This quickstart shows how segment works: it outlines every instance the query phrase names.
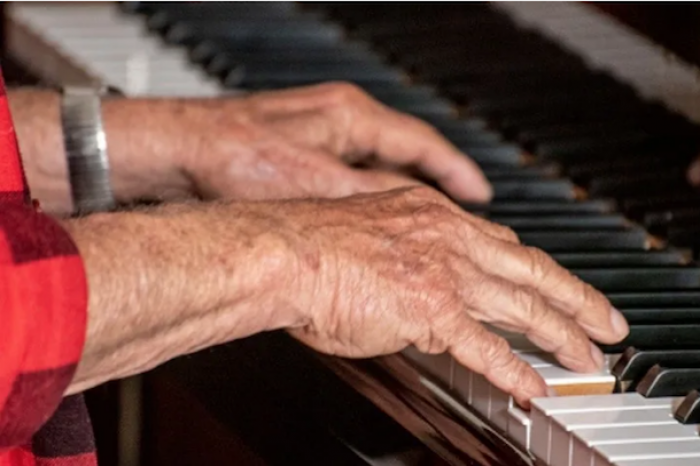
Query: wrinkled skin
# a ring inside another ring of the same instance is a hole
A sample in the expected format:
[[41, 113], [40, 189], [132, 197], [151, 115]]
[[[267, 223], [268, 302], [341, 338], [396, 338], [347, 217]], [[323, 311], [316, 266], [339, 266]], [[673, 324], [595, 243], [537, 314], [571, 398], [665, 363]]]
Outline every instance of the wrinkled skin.
[[[416, 181], [396, 173], [396, 168], [414, 168], [436, 182], [448, 193], [459, 200], [488, 201], [492, 190], [477, 165], [443, 138], [435, 129], [415, 118], [395, 111], [373, 99], [357, 87], [347, 84], [326, 84], [289, 90], [257, 93], [247, 97], [214, 101], [189, 115], [190, 133], [204, 135], [184, 165], [199, 192], [209, 199], [221, 197], [255, 199], [308, 196], [339, 197], [362, 192], [381, 191], [403, 186], [416, 185]], [[360, 163], [380, 167], [384, 170], [362, 170], [351, 166]]]
[[298, 253], [298, 294], [309, 319], [302, 327], [292, 330], [293, 335], [308, 345], [322, 352], [349, 357], [366, 357], [396, 352], [413, 343], [425, 353], [450, 352], [461, 364], [485, 375], [497, 387], [512, 394], [525, 406], [531, 397], [546, 395], [546, 388], [538, 375], [512, 353], [506, 341], [485, 329], [483, 321], [508, 330], [522, 332], [545, 351], [553, 352], [562, 364], [577, 371], [595, 371], [603, 365], [603, 356], [588, 338], [607, 343], [617, 342], [627, 334], [628, 328], [622, 317], [601, 294], [560, 267], [542, 251], [520, 245], [513, 232], [460, 211], [443, 196], [428, 188], [405, 188], [384, 193], [359, 195], [344, 199], [287, 205], [284, 214], [305, 246], [293, 247]]

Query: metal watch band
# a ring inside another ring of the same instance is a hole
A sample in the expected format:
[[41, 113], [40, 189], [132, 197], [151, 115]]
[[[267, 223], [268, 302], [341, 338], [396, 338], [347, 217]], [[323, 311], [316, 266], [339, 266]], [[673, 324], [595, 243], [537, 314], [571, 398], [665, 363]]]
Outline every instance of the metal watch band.
[[75, 213], [84, 214], [112, 209], [116, 205], [109, 178], [109, 166], [106, 139], [101, 116], [101, 97], [107, 94], [105, 90], [86, 87], [65, 87], [63, 91], [61, 103], [61, 117], [71, 190]]

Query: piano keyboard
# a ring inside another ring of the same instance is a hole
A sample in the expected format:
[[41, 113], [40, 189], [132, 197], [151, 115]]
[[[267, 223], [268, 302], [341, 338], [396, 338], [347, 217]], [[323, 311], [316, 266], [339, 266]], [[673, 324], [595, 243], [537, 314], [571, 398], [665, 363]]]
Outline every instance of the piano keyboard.
[[542, 248], [568, 269], [604, 292], [629, 320], [631, 335], [619, 345], [602, 346], [609, 365], [598, 374], [576, 374], [564, 369], [522, 337], [504, 333], [515, 353], [540, 373], [555, 396], [534, 400], [530, 412], [523, 411], [484, 378], [456, 364], [448, 355], [424, 355], [410, 348], [404, 354], [421, 372], [424, 384], [448, 404], [464, 408], [497, 435], [518, 447], [526, 459], [553, 466], [658, 466], [700, 464], [700, 269], [692, 260], [700, 244], [700, 195], [685, 182], [685, 167], [700, 151], [700, 91], [696, 71], [590, 7], [577, 4], [512, 3], [456, 5], [392, 4], [192, 3], [127, 3], [120, 9], [108, 4], [35, 5], [18, 3], [8, 5], [11, 22], [31, 31], [100, 81], [122, 88], [130, 95], [208, 95], [289, 87], [333, 80], [352, 81], [386, 104], [429, 121], [481, 165], [496, 191], [490, 206], [464, 205], [465, 209], [514, 228], [524, 243]]

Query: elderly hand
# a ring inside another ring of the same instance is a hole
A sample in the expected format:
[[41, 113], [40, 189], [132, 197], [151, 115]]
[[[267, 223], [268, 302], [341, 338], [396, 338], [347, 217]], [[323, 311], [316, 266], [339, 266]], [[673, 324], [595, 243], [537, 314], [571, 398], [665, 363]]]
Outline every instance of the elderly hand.
[[[157, 112], [148, 116], [150, 137], [159, 140], [157, 151], [178, 154], [179, 174], [185, 174], [199, 194], [207, 198], [235, 198], [256, 199], [309, 196], [338, 197], [361, 192], [380, 191], [417, 183], [404, 176], [386, 171], [355, 169], [350, 164], [376, 161], [386, 168], [417, 168], [457, 199], [486, 202], [490, 197], [490, 187], [479, 168], [431, 127], [413, 117], [399, 113], [381, 104], [356, 87], [348, 84], [326, 84], [289, 90], [259, 93], [244, 97], [203, 101], [163, 101], [151, 107], [143, 104], [143, 113]], [[131, 126], [138, 132], [138, 119]], [[140, 147], [153, 148], [155, 142]]]
[[393, 353], [413, 344], [424, 353], [450, 352], [459, 363], [487, 377], [492, 383], [524, 404], [532, 397], [546, 395], [546, 387], [536, 372], [513, 354], [506, 341], [485, 329], [482, 321], [507, 330], [525, 333], [531, 341], [546, 351], [554, 353], [562, 364], [576, 371], [594, 371], [603, 366], [603, 355], [589, 338], [605, 343], [619, 342], [628, 332], [628, 326], [620, 313], [612, 308], [606, 298], [559, 266], [542, 251], [520, 245], [512, 231], [462, 212], [440, 194], [427, 188], [410, 188], [299, 205], [287, 212], [289, 223], [295, 224], [300, 241], [295, 299], [306, 312], [306, 324], [291, 331], [301, 341], [322, 352], [348, 357], [367, 357]]

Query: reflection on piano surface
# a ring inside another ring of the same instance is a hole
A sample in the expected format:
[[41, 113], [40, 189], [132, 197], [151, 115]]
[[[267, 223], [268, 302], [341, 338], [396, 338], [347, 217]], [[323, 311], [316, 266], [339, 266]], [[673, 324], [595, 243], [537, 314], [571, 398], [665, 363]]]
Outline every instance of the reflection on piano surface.
[[[588, 6], [576, 4], [413, 4], [171, 3], [125, 3], [120, 10], [111, 5], [34, 6], [21, 4], [10, 6], [9, 47], [20, 59], [28, 60], [20, 39], [37, 36], [93, 79], [120, 87], [130, 94], [216, 95], [231, 92], [280, 88], [333, 80], [353, 81], [386, 104], [429, 121], [480, 164], [495, 187], [495, 201], [489, 206], [463, 206], [468, 210], [515, 229], [524, 243], [542, 248], [576, 274], [603, 291], [631, 322], [631, 334], [623, 344], [604, 347], [610, 368], [598, 374], [574, 374], [563, 369], [522, 338], [506, 334], [516, 353], [539, 372], [558, 397], [535, 400], [531, 412], [522, 411], [485, 379], [455, 364], [448, 355], [426, 356], [409, 349], [403, 355], [361, 362], [315, 359], [283, 337], [267, 336], [233, 345], [172, 363], [161, 369], [188, 387], [209, 408], [228, 423], [237, 409], [221, 407], [221, 389], [244, 383], [237, 376], [225, 381], [212, 375], [234, 365], [237, 345], [264, 362], [270, 358], [296, 369], [284, 381], [265, 375], [251, 377], [269, 392], [306, 384], [294, 378], [311, 377], [326, 394], [312, 403], [316, 410], [335, 405], [342, 396], [351, 411], [350, 394], [338, 384], [340, 379], [371, 400], [435, 454], [428, 453], [397, 433], [396, 451], [411, 451], [394, 464], [545, 464], [553, 466], [655, 466], [700, 464], [700, 268], [694, 261], [700, 248], [700, 195], [685, 181], [686, 166], [700, 151], [700, 86], [695, 68]], [[331, 464], [382, 464], [382, 454], [337, 425], [344, 413], [313, 418], [325, 426], [354, 453]], [[355, 423], [372, 418], [384, 426], [385, 437], [398, 426], [382, 418], [356, 416]], [[308, 387], [289, 403], [303, 405], [311, 392]], [[37, 58], [27, 64], [38, 73], [49, 72]], [[282, 454], [268, 456], [269, 464], [288, 464]], [[373, 425], [365, 427], [377, 441], [385, 440]]]

